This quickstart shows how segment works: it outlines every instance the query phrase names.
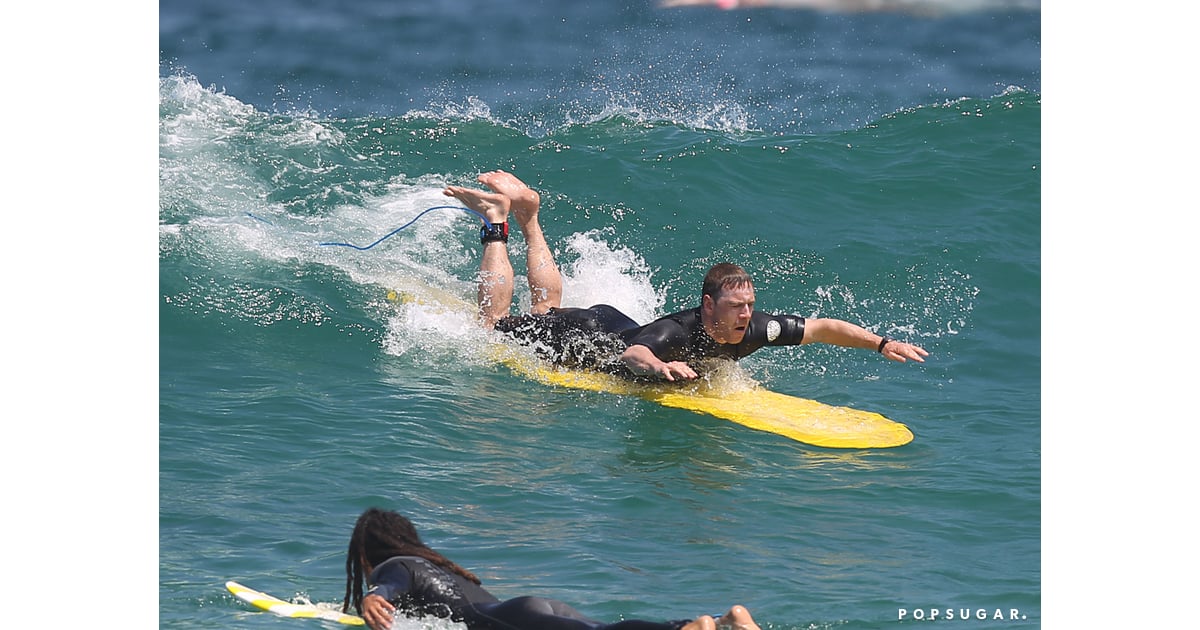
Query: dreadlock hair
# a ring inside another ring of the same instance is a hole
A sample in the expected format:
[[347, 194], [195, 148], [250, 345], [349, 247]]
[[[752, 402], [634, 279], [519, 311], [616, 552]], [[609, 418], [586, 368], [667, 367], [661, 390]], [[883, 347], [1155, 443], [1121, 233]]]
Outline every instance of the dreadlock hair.
[[362, 615], [363, 585], [367, 578], [364, 562], [375, 568], [390, 558], [398, 556], [417, 556], [480, 585], [479, 578], [427, 546], [421, 541], [415, 528], [409, 519], [396, 512], [373, 507], [367, 510], [358, 518], [349, 543], [346, 562], [346, 591], [342, 612], [348, 612], [351, 604]]
[[733, 263], [725, 262], [714, 265], [707, 273], [703, 281], [702, 296], [707, 295], [715, 301], [722, 290], [738, 288], [744, 286], [752, 286], [752, 280], [749, 274], [741, 267]]

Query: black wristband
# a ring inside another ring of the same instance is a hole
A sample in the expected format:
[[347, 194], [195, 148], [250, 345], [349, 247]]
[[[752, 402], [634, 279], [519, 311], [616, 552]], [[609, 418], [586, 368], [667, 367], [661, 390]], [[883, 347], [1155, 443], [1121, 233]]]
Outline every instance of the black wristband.
[[480, 240], [481, 244], [498, 241], [508, 243], [508, 225], [506, 221], [482, 226], [480, 230]]
[[883, 336], [877, 348], [877, 352], [882, 354], [884, 348], [888, 342], [895, 341], [885, 336]]

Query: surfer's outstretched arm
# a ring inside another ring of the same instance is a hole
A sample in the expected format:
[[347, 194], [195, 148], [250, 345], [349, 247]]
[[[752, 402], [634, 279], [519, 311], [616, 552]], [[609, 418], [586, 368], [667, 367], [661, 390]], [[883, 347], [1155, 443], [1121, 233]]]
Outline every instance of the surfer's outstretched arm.
[[513, 269], [508, 255], [507, 246], [508, 232], [507, 221], [511, 201], [506, 195], [456, 186], [447, 186], [443, 193], [459, 200], [468, 207], [482, 214], [493, 227], [491, 231], [485, 229], [481, 234], [483, 252], [478, 282], [477, 296], [481, 320], [484, 326], [490, 329], [494, 327], [497, 321], [509, 314], [513, 293]]
[[803, 343], [818, 342], [842, 346], [875, 350], [888, 359], [899, 362], [910, 360], [922, 362], [929, 353], [919, 346], [878, 335], [851, 323], [831, 318], [818, 318], [806, 320]]

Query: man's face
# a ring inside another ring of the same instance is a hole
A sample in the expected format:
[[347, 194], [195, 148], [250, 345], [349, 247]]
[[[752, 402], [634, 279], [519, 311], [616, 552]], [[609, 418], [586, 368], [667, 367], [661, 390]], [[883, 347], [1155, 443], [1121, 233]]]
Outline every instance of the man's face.
[[747, 284], [736, 288], [723, 288], [718, 294], [715, 300], [710, 296], [704, 296], [702, 300], [702, 315], [706, 332], [718, 343], [729, 344], [736, 344], [742, 341], [751, 318], [755, 301], [755, 293], [752, 285]]

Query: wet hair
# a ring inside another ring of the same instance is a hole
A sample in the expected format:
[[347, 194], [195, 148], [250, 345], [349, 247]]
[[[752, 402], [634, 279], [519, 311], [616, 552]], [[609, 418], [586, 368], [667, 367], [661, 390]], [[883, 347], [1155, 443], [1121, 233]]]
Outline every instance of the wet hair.
[[708, 272], [703, 280], [702, 296], [709, 296], [715, 301], [723, 290], [739, 288], [745, 286], [752, 286], [753, 282], [749, 274], [740, 266], [727, 262], [715, 264]]
[[377, 567], [388, 559], [398, 556], [417, 556], [480, 585], [480, 579], [470, 572], [449, 560], [423, 543], [411, 521], [399, 513], [372, 507], [365, 511], [357, 520], [349, 544], [346, 561], [346, 590], [342, 612], [348, 612], [351, 604], [362, 615], [363, 585], [367, 578], [364, 562], [372, 567]]

